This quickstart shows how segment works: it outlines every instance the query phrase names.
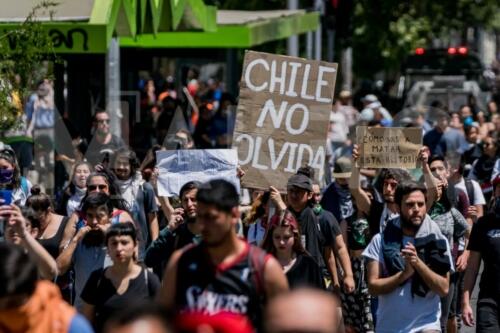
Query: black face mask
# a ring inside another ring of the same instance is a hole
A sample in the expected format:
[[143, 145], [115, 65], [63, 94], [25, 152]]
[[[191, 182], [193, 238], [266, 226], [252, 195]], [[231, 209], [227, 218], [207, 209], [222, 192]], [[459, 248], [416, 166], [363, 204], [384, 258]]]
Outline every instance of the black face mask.
[[82, 242], [85, 246], [90, 247], [95, 247], [104, 245], [105, 238], [105, 234], [102, 230], [98, 229], [99, 230], [91, 230], [86, 234], [82, 240]]

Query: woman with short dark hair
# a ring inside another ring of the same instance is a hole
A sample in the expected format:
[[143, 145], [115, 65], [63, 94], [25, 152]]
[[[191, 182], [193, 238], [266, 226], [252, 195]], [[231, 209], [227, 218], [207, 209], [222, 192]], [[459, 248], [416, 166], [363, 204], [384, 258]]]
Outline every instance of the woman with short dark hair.
[[94, 325], [97, 332], [102, 331], [103, 325], [110, 316], [134, 304], [148, 301], [153, 298], [160, 284], [158, 278], [144, 267], [137, 263], [138, 242], [135, 227], [131, 222], [113, 225], [107, 230], [105, 243], [113, 264], [106, 268], [94, 271], [89, 278], [82, 292], [81, 297], [84, 302], [82, 312]]

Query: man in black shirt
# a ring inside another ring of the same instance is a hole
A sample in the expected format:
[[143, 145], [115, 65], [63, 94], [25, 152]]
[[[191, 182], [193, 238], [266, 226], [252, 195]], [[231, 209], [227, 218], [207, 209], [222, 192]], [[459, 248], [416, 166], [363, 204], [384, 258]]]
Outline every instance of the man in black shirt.
[[197, 245], [188, 246], [174, 253], [167, 266], [163, 285], [159, 297], [160, 302], [169, 309], [185, 313], [217, 314], [225, 312], [248, 317], [256, 327], [262, 324], [261, 312], [265, 302], [288, 290], [288, 284], [280, 264], [272, 256], [240, 239], [236, 233], [236, 226], [240, 217], [239, 208], [239, 197], [234, 185], [224, 180], [212, 180], [200, 186], [196, 195], [197, 205], [197, 221], [201, 226], [202, 242]]
[[480, 287], [477, 305], [477, 332], [486, 333], [500, 332], [500, 176], [493, 180], [495, 201], [492, 210], [478, 220], [473, 226], [468, 246], [470, 253], [468, 261], [468, 266], [465, 275], [464, 290], [462, 302], [462, 316], [464, 323], [468, 326], [473, 326], [474, 322], [473, 311], [470, 304], [470, 299], [482, 259], [484, 264], [484, 270], [481, 276]]
[[175, 210], [169, 225], [162, 230], [158, 238], [152, 242], [146, 251], [144, 261], [148, 267], [153, 267], [157, 275], [161, 276], [166, 265], [171, 256], [174, 251], [192, 243], [196, 243], [200, 241], [201, 228], [200, 224], [196, 222], [196, 209], [197, 205], [196, 198], [197, 191], [200, 183], [195, 181], [190, 181], [182, 186], [179, 193], [182, 207]]
[[303, 244], [306, 249], [317, 262], [323, 267], [327, 267], [330, 272], [331, 276], [334, 276], [333, 268], [329, 265], [331, 250], [334, 250], [344, 272], [344, 277], [343, 284], [346, 292], [351, 293], [354, 289], [354, 285], [353, 276], [348, 253], [342, 238], [341, 234], [334, 235], [333, 227], [330, 223], [334, 222], [333, 220], [319, 219], [310, 206], [313, 194], [312, 180], [304, 174], [298, 174], [290, 177], [288, 181], [287, 188], [288, 208], [295, 216], [301, 229]]
[[89, 162], [95, 165], [99, 163], [105, 163], [113, 153], [122, 148], [127, 147], [123, 140], [110, 132], [110, 118], [105, 110], [99, 110], [95, 113], [93, 125], [95, 131], [87, 150], [85, 156]]

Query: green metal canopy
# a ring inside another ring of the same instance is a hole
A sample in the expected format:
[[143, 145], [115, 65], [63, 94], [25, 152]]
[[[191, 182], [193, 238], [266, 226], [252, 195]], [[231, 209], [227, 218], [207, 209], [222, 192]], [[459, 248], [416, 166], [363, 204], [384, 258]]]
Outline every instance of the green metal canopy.
[[[54, 13], [42, 12], [38, 13], [37, 18], [47, 30], [53, 41], [56, 53], [105, 53], [112, 36], [118, 36], [121, 47], [148, 48], [244, 48], [317, 29], [320, 14], [316, 12], [294, 11], [217, 11], [216, 7], [207, 5], [201, 0], [58, 0], [58, 5], [52, 9]], [[8, 0], [0, 0], [10, 4], [4, 4], [0, 18], [0, 34], [6, 33], [11, 29], [17, 28], [31, 10], [41, 0], [16, 0], [15, 6]]]

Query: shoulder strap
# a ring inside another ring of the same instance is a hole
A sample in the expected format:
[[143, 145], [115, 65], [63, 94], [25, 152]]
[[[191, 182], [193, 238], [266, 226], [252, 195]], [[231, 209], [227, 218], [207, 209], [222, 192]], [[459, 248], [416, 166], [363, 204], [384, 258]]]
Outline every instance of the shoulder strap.
[[265, 293], [264, 273], [265, 269], [266, 259], [267, 253], [259, 248], [254, 246], [250, 245], [249, 254], [248, 253], [251, 270], [253, 274], [254, 280], [256, 286], [256, 290], [259, 295], [264, 295]]
[[475, 200], [474, 191], [474, 187], [472, 182], [470, 179], [466, 179], [465, 182], [465, 184], [466, 190], [470, 205], [474, 205]]
[[151, 289], [151, 284], [149, 282], [149, 273], [147, 268], [145, 267], [143, 267], [144, 272], [144, 276], [147, 290], [148, 290], [148, 294], [151, 298], [153, 295], [154, 297], [153, 292]]
[[21, 178], [21, 183], [20, 181], [21, 188], [24, 193], [24, 194], [28, 196], [29, 195], [28, 184], [27, 180], [23, 175]]

